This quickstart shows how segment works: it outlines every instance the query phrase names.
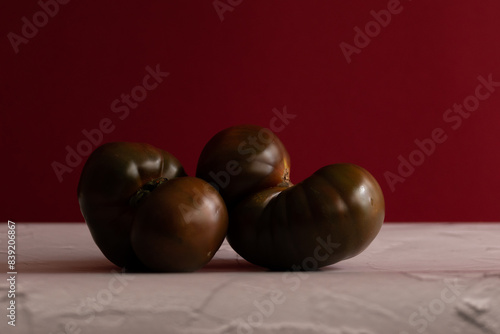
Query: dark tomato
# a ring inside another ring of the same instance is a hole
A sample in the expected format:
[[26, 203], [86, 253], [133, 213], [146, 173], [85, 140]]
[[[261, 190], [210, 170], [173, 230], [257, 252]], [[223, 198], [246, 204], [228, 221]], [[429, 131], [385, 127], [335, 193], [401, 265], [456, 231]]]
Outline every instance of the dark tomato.
[[131, 228], [135, 213], [129, 203], [130, 199], [145, 183], [161, 177], [170, 179], [186, 175], [182, 166], [176, 158], [167, 152], [144, 143], [114, 142], [104, 144], [96, 149], [89, 157], [81, 173], [77, 192], [81, 211], [96, 244], [109, 260], [120, 267], [137, 264], [130, 240]]
[[227, 233], [228, 214], [223, 200], [217, 191], [208, 183], [198, 178], [190, 177], [184, 177], [171, 180], [161, 184], [137, 205], [137, 209], [131, 235], [132, 245], [140, 261], [147, 267], [155, 271], [168, 272], [185, 272], [197, 270], [209, 262], [221, 245]]
[[228, 207], [230, 207], [246, 196], [256, 191], [278, 185], [290, 185], [289, 173], [290, 159], [287, 151], [281, 141], [268, 129], [254, 125], [241, 125], [228, 128], [216, 134], [205, 146], [198, 160], [196, 176], [205, 180], [217, 188], [224, 199]]
[[253, 194], [241, 202], [230, 214], [230, 223], [227, 238], [234, 250], [249, 262], [274, 270], [314, 270], [354, 256], [363, 251], [375, 238], [382, 226], [385, 214], [385, 204], [381, 188], [373, 176], [366, 170], [354, 164], [335, 164], [321, 168], [307, 179], [293, 186], [269, 188]]

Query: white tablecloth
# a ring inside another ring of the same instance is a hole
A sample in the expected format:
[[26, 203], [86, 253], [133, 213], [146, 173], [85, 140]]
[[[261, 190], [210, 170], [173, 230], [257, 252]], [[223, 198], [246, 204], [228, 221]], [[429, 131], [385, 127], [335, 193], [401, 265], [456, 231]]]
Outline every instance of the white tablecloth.
[[[0, 333], [81, 333], [207, 333], [299, 333], [303, 334], [440, 333], [500, 333], [500, 224], [385, 224], [378, 236], [366, 251], [356, 257], [313, 272], [269, 272], [244, 261], [225, 242], [210, 264], [198, 272], [183, 274], [148, 274], [124, 273], [105, 259], [93, 242], [85, 224], [18, 224], [16, 230], [17, 263], [16, 270], [15, 298], [7, 298], [11, 282], [5, 279], [0, 283], [1, 318]], [[3, 270], [7, 279], [7, 225], [1, 224], [0, 236]], [[8, 324], [9, 300], [16, 301], [15, 327]]]

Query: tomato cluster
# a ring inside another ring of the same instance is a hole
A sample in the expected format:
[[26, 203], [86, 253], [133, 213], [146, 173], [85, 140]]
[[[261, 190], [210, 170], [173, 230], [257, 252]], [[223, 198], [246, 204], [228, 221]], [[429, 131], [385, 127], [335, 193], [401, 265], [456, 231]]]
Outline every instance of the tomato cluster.
[[93, 152], [84, 166], [78, 187], [78, 197], [81, 210], [95, 242], [109, 260], [119, 266], [166, 272], [198, 270], [210, 261], [226, 237], [229, 243], [237, 253], [251, 263], [273, 270], [313, 270], [355, 256], [361, 252], [374, 240], [383, 223], [385, 212], [384, 198], [379, 184], [369, 172], [355, 164], [334, 164], [321, 168], [308, 178], [295, 185], [290, 182], [290, 157], [282, 142], [268, 129], [253, 125], [240, 125], [219, 132], [206, 144], [199, 158], [195, 177], [187, 176], [180, 162], [169, 153], [146, 144], [132, 143], [110, 143], [102, 145]]
[[135, 269], [169, 272], [183, 272], [197, 270], [209, 262], [224, 240], [227, 231], [228, 215], [224, 201], [215, 189], [206, 182], [198, 178], [187, 176], [180, 162], [173, 156], [167, 152], [147, 144], [137, 143], [115, 142], [105, 144], [97, 148], [89, 157], [82, 171], [78, 187], [78, 198], [81, 210], [94, 240], [102, 252], [110, 261], [119, 266]]
[[[295, 185], [290, 182], [290, 157], [280, 139], [267, 129], [252, 125], [231, 127], [216, 134], [207, 144], [201, 153], [196, 172], [197, 176], [217, 186], [229, 209], [228, 242], [237, 253], [251, 263], [274, 270], [286, 270], [292, 268], [304, 270], [316, 269], [354, 256], [366, 249], [380, 231], [385, 215], [385, 205], [383, 193], [377, 181], [368, 171], [354, 164], [334, 164], [321, 168], [308, 178]], [[222, 184], [214, 177], [229, 164], [233, 166], [232, 171], [240, 171], [230, 177], [229, 181]]]

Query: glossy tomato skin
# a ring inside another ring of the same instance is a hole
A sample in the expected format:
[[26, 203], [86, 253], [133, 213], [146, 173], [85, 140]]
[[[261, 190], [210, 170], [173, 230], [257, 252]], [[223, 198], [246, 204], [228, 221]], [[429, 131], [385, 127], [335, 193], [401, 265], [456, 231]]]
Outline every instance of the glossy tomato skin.
[[149, 269], [160, 272], [189, 272], [194, 271], [202, 267], [210, 261], [224, 240], [227, 232], [228, 216], [224, 201], [218, 192], [208, 183], [198, 178], [190, 177], [185, 177], [167, 181], [160, 185], [138, 204], [131, 234], [132, 246], [138, 258]]
[[277, 136], [268, 129], [255, 125], [239, 125], [228, 128], [217, 133], [205, 146], [199, 158], [196, 171], [196, 176], [212, 184], [221, 194], [229, 208], [246, 196], [256, 191], [278, 185], [290, 185], [290, 157], [284, 146]]
[[314, 270], [354, 256], [363, 251], [374, 239], [380, 230], [385, 217], [385, 204], [382, 190], [373, 176], [363, 168], [353, 164], [334, 164], [322, 168], [300, 183], [289, 187], [274, 187], [256, 193], [243, 200], [230, 214], [230, 223], [227, 238], [230, 244], [236, 252], [251, 263], [274, 270]]
[[105, 256], [112, 262], [121, 267], [138, 265], [130, 240], [131, 227], [134, 219], [135, 211], [129, 204], [130, 199], [145, 183], [161, 177], [171, 179], [186, 175], [182, 166], [176, 158], [167, 152], [147, 144], [123, 142], [111, 142], [98, 147], [89, 157], [81, 173], [77, 191], [81, 211], [95, 242]]

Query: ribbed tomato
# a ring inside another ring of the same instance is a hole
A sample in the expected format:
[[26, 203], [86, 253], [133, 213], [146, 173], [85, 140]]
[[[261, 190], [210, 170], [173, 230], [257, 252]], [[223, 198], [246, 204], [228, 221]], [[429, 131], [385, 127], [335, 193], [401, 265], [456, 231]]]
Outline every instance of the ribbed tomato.
[[382, 226], [385, 213], [384, 199], [380, 186], [372, 175], [359, 166], [351, 164], [334, 164], [322, 168], [300, 183], [289, 187], [274, 187], [255, 193], [244, 200], [230, 212], [230, 221], [227, 240], [236, 252], [251, 263], [275, 270], [314, 270], [354, 256], [363, 251], [375, 238]]

